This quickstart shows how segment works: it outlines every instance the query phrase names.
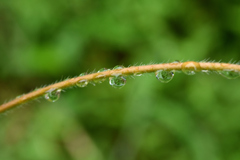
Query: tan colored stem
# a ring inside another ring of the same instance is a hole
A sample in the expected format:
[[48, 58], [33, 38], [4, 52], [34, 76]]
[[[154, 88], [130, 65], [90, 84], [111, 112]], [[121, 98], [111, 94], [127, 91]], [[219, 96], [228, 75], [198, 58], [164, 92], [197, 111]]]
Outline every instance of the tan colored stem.
[[109, 77], [117, 75], [130, 75], [136, 73], [147, 73], [154, 72], [158, 70], [195, 70], [199, 71], [204, 70], [210, 70], [214, 71], [227, 69], [232, 70], [240, 71], [240, 65], [235, 64], [223, 63], [198, 62], [190, 61], [188, 62], [180, 63], [171, 63], [157, 64], [141, 66], [134, 66], [126, 68], [104, 71], [105, 72], [94, 73], [87, 75], [74, 78], [68, 79], [64, 81], [47, 86], [48, 87], [41, 88], [35, 91], [31, 92], [13, 100], [1, 105], [0, 108], [0, 112], [3, 112], [9, 109], [24, 103], [28, 101], [44, 95], [45, 94], [50, 90], [62, 88], [61, 89], [76, 85], [76, 83], [82, 80], [86, 80], [90, 81], [103, 77]]

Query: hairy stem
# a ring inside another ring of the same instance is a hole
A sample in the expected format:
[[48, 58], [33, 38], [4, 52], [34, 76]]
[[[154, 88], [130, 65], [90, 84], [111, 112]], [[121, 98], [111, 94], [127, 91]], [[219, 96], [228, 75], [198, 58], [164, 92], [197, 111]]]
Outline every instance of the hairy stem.
[[76, 83], [82, 80], [86, 80], [90, 81], [98, 79], [102, 77], [113, 77], [117, 75], [130, 75], [136, 73], [147, 73], [154, 72], [158, 70], [187, 70], [198, 71], [207, 70], [211, 71], [228, 70], [240, 71], [240, 65], [237, 64], [223, 63], [199, 62], [189, 61], [188, 62], [170, 63], [157, 64], [140, 66], [134, 66], [126, 68], [120, 69], [110, 70], [102, 72], [94, 73], [65, 80], [39, 89], [31, 92], [13, 100], [1, 105], [0, 108], [0, 112], [3, 112], [9, 109], [22, 104], [26, 102], [44, 95], [45, 94], [50, 90], [58, 89], [62, 89], [70, 87], [76, 85]]

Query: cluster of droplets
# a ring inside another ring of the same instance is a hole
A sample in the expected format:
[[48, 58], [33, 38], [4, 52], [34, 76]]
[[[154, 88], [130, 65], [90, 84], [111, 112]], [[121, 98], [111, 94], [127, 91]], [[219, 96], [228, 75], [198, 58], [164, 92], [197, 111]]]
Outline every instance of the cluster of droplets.
[[45, 99], [51, 102], [53, 102], [57, 101], [60, 97], [61, 91], [63, 90], [59, 89], [54, 89], [47, 91], [47, 93], [45, 95]]
[[[105, 72], [111, 69], [103, 68], [96, 73], [100, 73], [92, 80], [82, 79], [76, 83], [76, 86], [81, 87], [85, 87], [90, 83], [94, 85], [94, 86], [98, 83], [103, 83], [107, 78], [105, 74], [101, 74], [101, 72]], [[122, 74], [121, 72], [114, 72], [109, 78], [109, 83], [112, 87], [117, 88], [121, 88], [126, 84], [126, 80], [127, 76]], [[175, 72], [175, 70], [157, 70], [155, 73], [156, 77], [159, 81], [163, 83], [167, 83], [169, 82], [173, 79]], [[201, 68], [199, 63], [197, 62], [183, 62], [181, 66], [181, 71], [186, 74], [189, 75], [193, 75]], [[223, 70], [218, 70], [217, 73], [228, 79], [234, 79], [240, 77], [240, 72], [236, 70], [230, 69], [225, 69]], [[44, 98], [51, 102], [54, 102], [58, 100], [62, 91], [61, 89], [54, 89], [47, 91]], [[124, 66], [118, 65], [111, 70], [117, 70], [124, 69]], [[141, 72], [137, 72], [132, 74], [135, 76], [141, 76], [142, 74]], [[211, 71], [209, 70], [200, 70], [205, 73], [209, 73]], [[84, 73], [82, 73], [78, 76], [82, 76], [87, 75]], [[179, 61], [175, 61], [172, 63], [182, 63]]]

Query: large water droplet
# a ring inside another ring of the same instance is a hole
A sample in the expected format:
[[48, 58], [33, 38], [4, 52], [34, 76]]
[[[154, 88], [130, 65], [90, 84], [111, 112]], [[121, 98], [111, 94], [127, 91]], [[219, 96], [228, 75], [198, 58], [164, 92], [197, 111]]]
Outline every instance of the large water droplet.
[[109, 80], [109, 84], [115, 88], [119, 88], [119, 89], [123, 87], [126, 83], [126, 78], [123, 76], [116, 76], [114, 77], [110, 77]]
[[219, 73], [219, 74], [226, 78], [230, 79], [234, 79], [239, 77], [240, 76], [240, 72], [235, 70], [222, 70], [217, 72]]
[[188, 75], [194, 75], [198, 68], [200, 68], [200, 66], [198, 62], [186, 62], [182, 64], [182, 72]]
[[160, 70], [159, 70], [155, 72], [156, 77], [160, 82], [167, 83], [173, 79], [174, 75], [174, 71]]
[[54, 102], [58, 100], [60, 96], [62, 90], [60, 89], [56, 89], [48, 91], [45, 95], [45, 99], [46, 99], [51, 102]]

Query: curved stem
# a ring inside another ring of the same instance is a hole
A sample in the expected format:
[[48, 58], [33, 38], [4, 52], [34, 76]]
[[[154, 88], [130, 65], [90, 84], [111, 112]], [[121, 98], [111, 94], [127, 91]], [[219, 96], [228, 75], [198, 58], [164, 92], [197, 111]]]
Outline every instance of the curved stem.
[[42, 96], [48, 92], [48, 91], [56, 89], [62, 89], [76, 85], [76, 83], [82, 80], [86, 80], [90, 81], [101, 78], [106, 77], [112, 77], [118, 75], [130, 75], [136, 73], [147, 73], [154, 72], [158, 70], [191, 70], [195, 71], [208, 70], [212, 71], [225, 70], [230, 70], [239, 71], [240, 73], [240, 65], [237, 64], [221, 63], [201, 62], [187, 61], [189, 62], [169, 63], [157, 64], [141, 66], [134, 66], [126, 68], [120, 69], [110, 70], [102, 72], [94, 73], [65, 80], [58, 83], [53, 84], [46, 87], [41, 88], [35, 91], [31, 92], [13, 100], [1, 105], [0, 108], [0, 112], [3, 112], [9, 109], [24, 103], [28, 101], [36, 98]]

